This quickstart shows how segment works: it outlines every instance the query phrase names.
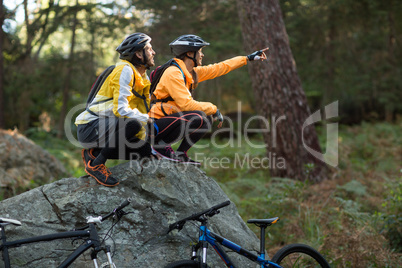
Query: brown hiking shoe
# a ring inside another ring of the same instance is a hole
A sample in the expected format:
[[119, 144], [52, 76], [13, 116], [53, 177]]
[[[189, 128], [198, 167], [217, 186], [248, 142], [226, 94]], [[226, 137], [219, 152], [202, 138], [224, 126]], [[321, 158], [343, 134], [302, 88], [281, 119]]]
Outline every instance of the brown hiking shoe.
[[96, 149], [92, 148], [90, 149], [82, 149], [82, 159], [84, 163], [85, 167], [87, 167], [87, 165], [90, 160], [93, 160], [97, 157], [94, 154], [94, 150]]
[[111, 176], [111, 173], [109, 169], [103, 164], [92, 166], [91, 165], [92, 160], [90, 160], [87, 164], [86, 168], [85, 169], [86, 173], [92, 177], [99, 183], [102, 185], [110, 187], [115, 186], [119, 184], [119, 180]]

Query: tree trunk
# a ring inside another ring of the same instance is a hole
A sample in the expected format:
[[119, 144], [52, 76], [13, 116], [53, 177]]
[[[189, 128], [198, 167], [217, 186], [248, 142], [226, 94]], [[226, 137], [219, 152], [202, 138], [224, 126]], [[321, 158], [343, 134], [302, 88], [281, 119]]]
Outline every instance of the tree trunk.
[[[26, 32], [26, 39], [25, 50], [16, 61], [20, 69], [21, 74], [27, 77], [31, 77], [33, 74], [35, 69], [34, 62], [31, 56], [32, 49], [35, 32], [34, 28], [30, 22], [30, 18], [31, 14], [28, 8], [28, 1], [24, 0], [23, 4]], [[24, 132], [29, 128], [30, 124], [30, 116], [33, 103], [30, 94], [30, 87], [29, 83], [25, 83], [21, 88], [19, 88], [21, 98], [16, 99], [17, 109], [16, 113], [18, 118], [18, 128], [20, 132]]]
[[26, 55], [29, 56], [31, 55], [32, 47], [32, 41], [34, 37], [34, 32], [35, 31], [31, 30], [29, 18], [28, 2], [29, 1], [25, 0], [23, 2], [25, 18], [26, 36]]
[[269, 131], [264, 134], [264, 138], [267, 145], [267, 155], [270, 160], [270, 171], [271, 177], [286, 177], [301, 180], [311, 180], [317, 182], [325, 178], [326, 164], [314, 157], [307, 151], [306, 147], [315, 151], [321, 153], [318, 137], [313, 124], [304, 128], [304, 124], [310, 115], [307, 99], [301, 85], [300, 79], [297, 73], [296, 66], [289, 44], [280, 6], [278, 0], [238, 0], [237, 2], [242, 29], [245, 51], [252, 52], [269, 46], [268, 61], [260, 62], [252, 62], [248, 64], [254, 93], [259, 113], [271, 123]]
[[323, 93], [323, 103], [326, 103], [333, 98], [335, 94], [334, 83], [333, 83], [335, 74], [335, 57], [334, 53], [335, 49], [334, 42], [337, 34], [336, 23], [336, 10], [330, 7], [329, 13], [329, 17], [327, 22], [328, 24], [328, 32], [326, 36], [326, 40], [325, 55], [327, 69], [326, 74], [326, 82], [327, 80], [326, 89]]
[[4, 36], [2, 28], [5, 17], [5, 11], [3, 5], [3, 0], [0, 0], [0, 26], [1, 24], [0, 33], [0, 129], [5, 127], [5, 115], [4, 117], [5, 110], [4, 103], [5, 105], [4, 98], [4, 71], [3, 50], [3, 46], [4, 42], [3, 40]]
[[[64, 129], [64, 121], [67, 114], [67, 113], [69, 98], [70, 83], [73, 65], [74, 57], [75, 38], [76, 34], [76, 28], [78, 23], [77, 16], [77, 12], [75, 12], [74, 15], [73, 19], [72, 32], [71, 44], [67, 69], [64, 83], [62, 101], [62, 106], [59, 121], [58, 135], [58, 139], [63, 137]], [[78, 0], [77, 0], [76, 4], [78, 7]]]
[[95, 81], [97, 77], [96, 65], [95, 58], [96, 51], [94, 50], [96, 49], [97, 35], [98, 34], [97, 29], [96, 23], [95, 20], [97, 19], [92, 17], [93, 13], [92, 12], [88, 12], [88, 18], [87, 18], [91, 26], [90, 27], [90, 32], [91, 36], [90, 43], [90, 60], [91, 72], [91, 76], [88, 77], [89, 83], [90, 84], [94, 82], [92, 81]]
[[[399, 76], [398, 75], [396, 71], [394, 71], [398, 69], [396, 62], [394, 53], [396, 41], [396, 35], [394, 15], [393, 6], [394, 8], [393, 1], [391, 0], [388, 3], [388, 25], [389, 29], [388, 40], [388, 60], [391, 67], [391, 73], [394, 73], [390, 76], [395, 77]], [[388, 123], [393, 121], [393, 114], [395, 107], [392, 105], [387, 104], [385, 110], [385, 119]], [[393, 93], [398, 91], [395, 87], [396, 83], [389, 83], [392, 85], [390, 90], [392, 95]]]

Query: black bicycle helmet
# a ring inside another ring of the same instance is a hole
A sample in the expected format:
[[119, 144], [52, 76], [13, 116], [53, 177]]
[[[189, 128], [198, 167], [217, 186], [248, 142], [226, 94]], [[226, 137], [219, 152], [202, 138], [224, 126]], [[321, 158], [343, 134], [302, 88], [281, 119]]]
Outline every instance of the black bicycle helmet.
[[187, 52], [195, 52], [202, 48], [203, 47], [210, 45], [210, 44], [206, 42], [201, 38], [200, 37], [195, 35], [187, 34], [188, 35], [183, 35], [179, 37], [169, 44], [170, 47], [172, 52], [176, 57], [181, 55]]
[[[116, 51], [120, 53], [120, 59], [126, 60], [131, 62], [135, 53], [136, 52], [142, 50], [151, 40], [151, 38], [147, 35], [143, 33], [134, 33], [127, 37], [116, 49]], [[142, 63], [143, 66], [146, 63]]]

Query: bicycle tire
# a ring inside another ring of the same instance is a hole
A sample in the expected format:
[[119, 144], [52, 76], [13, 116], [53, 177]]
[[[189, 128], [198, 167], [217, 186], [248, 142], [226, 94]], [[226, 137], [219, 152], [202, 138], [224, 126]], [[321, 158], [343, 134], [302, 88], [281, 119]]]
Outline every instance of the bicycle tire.
[[[199, 263], [195, 261], [191, 260], [181, 260], [169, 264], [164, 267], [165, 268], [199, 268]], [[209, 266], [206, 267], [209, 268]]]
[[[280, 265], [285, 268], [290, 267], [315, 267], [330, 268], [329, 264], [325, 259], [318, 251], [311, 247], [307, 245], [301, 244], [290, 244], [280, 249], [274, 256], [271, 261], [275, 263]], [[273, 267], [271, 264], [269, 267]]]

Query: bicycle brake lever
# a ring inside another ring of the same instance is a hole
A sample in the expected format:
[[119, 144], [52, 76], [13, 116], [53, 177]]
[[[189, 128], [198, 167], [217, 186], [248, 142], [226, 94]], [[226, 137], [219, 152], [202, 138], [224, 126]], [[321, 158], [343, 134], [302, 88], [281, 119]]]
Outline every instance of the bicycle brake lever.
[[207, 215], [205, 216], [211, 217], [220, 213], [220, 210], [212, 210], [204, 215]]
[[128, 213], [127, 213], [122, 210], [117, 210], [114, 214], [113, 218], [115, 215], [118, 221], [119, 220], [125, 215], [130, 214]]
[[177, 228], [178, 230], [179, 231], [180, 231], [184, 228], [185, 222], [180, 222], [182, 223], [179, 223]]
[[175, 229], [178, 229], [178, 231], [181, 231], [183, 228], [185, 224], [185, 222], [180, 221], [175, 223], [174, 223], [169, 226], [169, 229], [167, 233], [169, 233]]

